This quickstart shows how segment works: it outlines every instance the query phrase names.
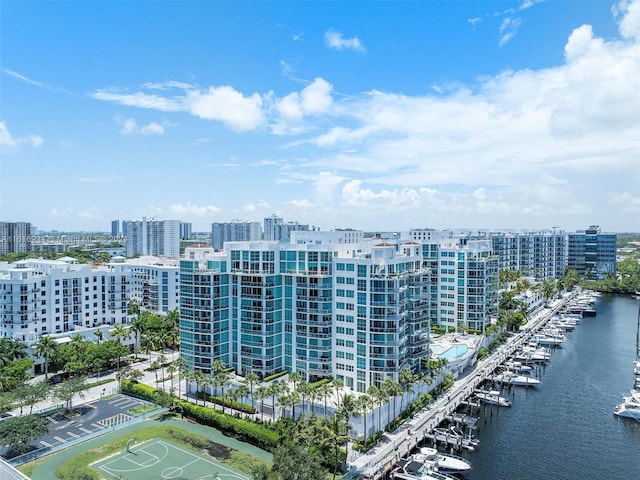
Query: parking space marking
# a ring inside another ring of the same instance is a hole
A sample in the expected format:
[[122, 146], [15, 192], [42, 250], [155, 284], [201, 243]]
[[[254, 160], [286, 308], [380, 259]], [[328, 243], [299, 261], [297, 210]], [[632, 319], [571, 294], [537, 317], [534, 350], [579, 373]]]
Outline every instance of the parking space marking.
[[78, 438], [81, 436], [73, 432], [69, 431], [66, 431], [67, 435], [72, 436], [74, 438]]
[[54, 436], [53, 438], [58, 441], [62, 443], [66, 443], [68, 441], [57, 436]]

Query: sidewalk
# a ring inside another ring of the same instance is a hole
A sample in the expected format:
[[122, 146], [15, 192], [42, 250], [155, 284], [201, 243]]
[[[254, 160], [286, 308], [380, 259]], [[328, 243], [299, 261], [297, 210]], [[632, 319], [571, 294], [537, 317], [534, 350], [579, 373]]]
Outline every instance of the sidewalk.
[[[100, 376], [95, 375], [87, 378], [87, 383], [92, 383], [107, 379], [113, 379], [113, 381], [105, 384], [92, 387], [79, 394], [74, 395], [72, 403], [75, 406], [92, 402], [105, 396], [119, 393], [119, 387], [116, 379], [117, 369]], [[144, 375], [138, 382], [155, 387], [156, 377], [156, 371], [146, 371], [152, 362], [162, 355], [167, 358], [167, 362], [171, 362], [179, 357], [179, 352], [174, 352], [170, 354], [164, 354], [160, 352], [153, 352], [143, 361], [130, 364], [131, 367], [142, 372]], [[39, 402], [34, 405], [32, 413], [36, 414], [58, 408], [63, 406], [59, 400], [55, 399], [50, 395], [44, 402]], [[24, 415], [29, 413], [30, 406], [19, 407], [9, 411], [10, 415], [17, 416]], [[45, 379], [45, 374], [34, 376], [30, 381], [31, 384]], [[160, 389], [164, 384], [166, 391], [170, 389], [171, 379], [164, 382], [159, 383]], [[173, 383], [177, 393], [177, 380]], [[158, 379], [162, 375], [162, 371], [158, 371]], [[184, 398], [184, 387], [182, 393]], [[139, 353], [137, 357], [142, 357]], [[165, 367], [165, 376], [167, 375]]]

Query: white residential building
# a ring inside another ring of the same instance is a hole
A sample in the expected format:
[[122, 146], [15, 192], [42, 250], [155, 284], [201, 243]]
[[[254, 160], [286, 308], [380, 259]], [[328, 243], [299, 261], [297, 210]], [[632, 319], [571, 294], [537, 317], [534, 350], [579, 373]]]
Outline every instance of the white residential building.
[[212, 224], [211, 244], [215, 250], [221, 250], [225, 242], [234, 241], [260, 241], [262, 238], [262, 228], [260, 222], [241, 221], [236, 219], [229, 222], [216, 222]]
[[126, 256], [130, 257], [136, 255], [151, 255], [173, 257], [178, 257], [180, 253], [180, 228], [181, 222], [178, 220], [164, 220], [148, 219], [144, 216], [142, 220], [122, 221], [122, 234], [125, 238], [126, 243], [125, 248]]
[[[127, 308], [132, 273], [119, 265], [111, 265], [95, 268], [89, 265], [76, 264], [75, 260], [67, 257], [59, 260], [30, 259], [8, 264], [0, 264], [0, 337], [17, 339], [29, 346], [38, 341], [41, 335], [52, 334], [59, 338], [65, 337], [64, 333], [82, 332], [82, 334], [103, 325], [108, 326], [128, 323]], [[37, 362], [34, 368], [37, 374], [42, 366]], [[109, 328], [102, 328], [105, 334], [109, 332]]]
[[142, 256], [137, 258], [114, 257], [109, 265], [120, 267], [131, 273], [131, 282], [129, 292], [130, 298], [136, 300], [141, 309], [160, 314], [165, 314], [178, 308], [180, 292], [179, 285], [179, 260], [174, 258], [147, 256]]

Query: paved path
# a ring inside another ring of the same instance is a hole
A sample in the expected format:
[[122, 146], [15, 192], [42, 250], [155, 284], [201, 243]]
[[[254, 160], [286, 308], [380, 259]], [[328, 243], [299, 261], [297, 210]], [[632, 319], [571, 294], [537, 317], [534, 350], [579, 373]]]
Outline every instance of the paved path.
[[[116, 370], [100, 376], [92, 376], [87, 379], [87, 383], [91, 383], [106, 379], [112, 379], [115, 381], [90, 388], [84, 391], [82, 397], [79, 393], [74, 396], [72, 404], [74, 406], [91, 402], [106, 396], [119, 393], [118, 384], [115, 379], [116, 375]], [[130, 364], [132, 368], [142, 371], [144, 375], [139, 381], [142, 383], [155, 386], [156, 376], [156, 371], [146, 371], [145, 369], [149, 368], [150, 362], [147, 356], [147, 360]], [[35, 404], [33, 410], [33, 414], [48, 411], [63, 406], [61, 402], [55, 399], [50, 396], [46, 401]], [[166, 357], [168, 363], [180, 357], [178, 352], [167, 354], [153, 352], [150, 354], [152, 362], [162, 355]], [[22, 407], [22, 413], [20, 408], [13, 409], [9, 413], [16, 416], [29, 413], [29, 406]], [[172, 381], [168, 380], [160, 384], [161, 389], [163, 384], [165, 388], [168, 392]], [[44, 375], [39, 375], [29, 381], [36, 382], [45, 379]], [[174, 382], [174, 386], [177, 394], [177, 382]], [[162, 376], [161, 370], [158, 370], [158, 377]], [[182, 391], [184, 399], [184, 385]], [[166, 369], [165, 370], [165, 376], [167, 376]]]

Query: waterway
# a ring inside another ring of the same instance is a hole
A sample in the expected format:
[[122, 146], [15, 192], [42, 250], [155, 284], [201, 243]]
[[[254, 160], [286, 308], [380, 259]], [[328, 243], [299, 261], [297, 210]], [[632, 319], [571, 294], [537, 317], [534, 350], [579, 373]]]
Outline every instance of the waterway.
[[514, 387], [502, 394], [514, 402], [511, 408], [482, 407], [477, 435], [481, 443], [476, 451], [462, 453], [473, 463], [473, 470], [464, 476], [469, 480], [536, 480], [555, 479], [567, 480], [640, 479], [640, 422], [615, 416], [612, 410], [630, 390], [633, 379], [633, 361], [635, 357], [635, 336], [638, 313], [638, 300], [628, 297], [603, 296], [596, 305], [597, 316], [585, 318], [573, 332], [568, 332], [566, 341], [562, 347], [554, 349], [550, 362], [538, 372], [541, 383], [537, 388]]

